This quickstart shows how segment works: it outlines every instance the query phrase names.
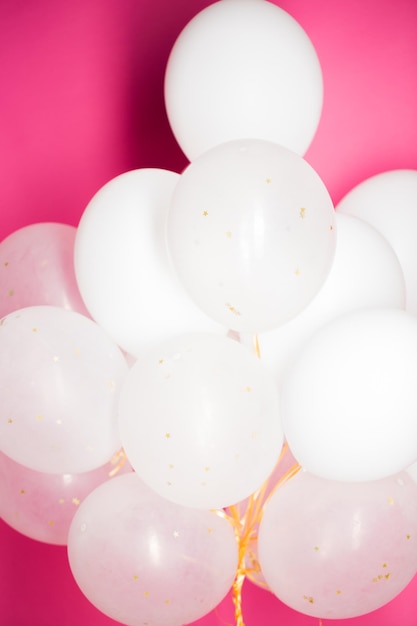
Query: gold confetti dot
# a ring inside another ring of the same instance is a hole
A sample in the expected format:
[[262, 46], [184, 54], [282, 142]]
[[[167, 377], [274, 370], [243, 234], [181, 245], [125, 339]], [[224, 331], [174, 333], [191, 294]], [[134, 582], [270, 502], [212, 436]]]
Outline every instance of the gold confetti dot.
[[21, 495], [25, 495], [25, 493], [26, 493], [24, 489], [21, 489], [20, 492]]
[[232, 237], [232, 233], [231, 231], [227, 231], [226, 233], [226, 237], [230, 239]]
[[81, 354], [81, 350], [78, 348], [77, 347], [74, 351], [74, 352], [76, 355], [80, 355]]
[[390, 572], [389, 574], [388, 572], [385, 576], [385, 579], [388, 580], [391, 576]]
[[49, 520], [48, 523], [48, 525], [53, 526], [55, 522], [53, 521], [55, 520]]
[[43, 419], [43, 416], [41, 415], [37, 415], [36, 418], [39, 422], [40, 421]]
[[298, 276], [301, 274], [300, 268], [297, 267], [294, 272], [295, 275]]
[[378, 582], [378, 577], [377, 579], [376, 577], [372, 579], [373, 584], [374, 583]]
[[63, 498], [61, 498], [58, 500], [59, 504], [63, 504], [65, 503], [65, 499]]
[[311, 604], [315, 603], [314, 602], [314, 601], [313, 597], [304, 595], [303, 598], [304, 599], [310, 603]]
[[32, 327], [32, 332], [37, 333], [38, 332], [38, 328], [34, 327], [33, 329]]
[[268, 185], [269, 184], [272, 182], [271, 177], [270, 179], [269, 177], [265, 179], [265, 181]]
[[250, 386], [246, 386], [244, 390], [249, 393], [253, 390], [252, 389]]
[[171, 438], [171, 435], [168, 431], [166, 434], [165, 432], [165, 437], [167, 440]]
[[8, 292], [8, 296], [13, 296], [14, 294], [14, 290], [12, 289], [11, 288]]
[[378, 575], [377, 579], [378, 577], [378, 580], [382, 580], [383, 578], [383, 576], [382, 575]]
[[159, 359], [158, 363], [159, 361], [159, 364], [163, 364], [164, 363], [164, 359]]
[[301, 219], [304, 219], [306, 215], [306, 211], [305, 207], [301, 207], [300, 210], [300, 215]]
[[338, 595], [342, 594], [342, 591], [340, 590], [336, 590], [336, 594]]
[[212, 528], [208, 528], [207, 531], [210, 535], [211, 534], [213, 533], [213, 529]]
[[209, 472], [210, 471], [210, 467], [209, 466], [205, 466], [204, 469], [205, 472]]
[[133, 580], [137, 581], [139, 578], [139, 576], [137, 575], [133, 575]]
[[150, 596], [150, 592], [149, 591], [145, 591], [144, 594], [145, 597], [149, 597]]
[[391, 497], [390, 496], [387, 500], [389, 504], [389, 505], [393, 505], [394, 503], [394, 499]]
[[167, 486], [172, 486], [172, 482], [168, 481], [167, 480], [167, 484], [166, 482]]
[[329, 230], [331, 231], [335, 230], [334, 229], [333, 225], [330, 225]]
[[174, 465], [173, 464], [169, 464], [168, 467], [170, 470], [174, 469]]
[[315, 552], [318, 552], [319, 551], [319, 547], [317, 546], [315, 546], [314, 549]]
[[7, 267], [9, 264], [9, 262], [7, 261], [5, 262], [4, 263], [4, 267]]
[[385, 568], [387, 568], [387, 566], [388, 568], [387, 563], [383, 563], [382, 567]]
[[163, 601], [165, 602], [164, 603], [167, 605], [169, 605], [171, 602], [171, 600], [167, 599]]
[[204, 210], [202, 214], [204, 217], [208, 216], [208, 212], [205, 210], [205, 212]]
[[407, 540], [410, 540], [411, 539], [411, 535], [409, 534], [407, 534], [406, 537]]
[[235, 307], [228, 303], [227, 302], [225, 306], [226, 306], [230, 312], [237, 316], [240, 316], [241, 314]]
[[80, 503], [80, 500], [78, 498], [74, 497], [73, 499], [72, 497], [72, 504], [76, 505], [77, 507]]
[[12, 424], [13, 422], [13, 421], [10, 417], [7, 421], [8, 424]]

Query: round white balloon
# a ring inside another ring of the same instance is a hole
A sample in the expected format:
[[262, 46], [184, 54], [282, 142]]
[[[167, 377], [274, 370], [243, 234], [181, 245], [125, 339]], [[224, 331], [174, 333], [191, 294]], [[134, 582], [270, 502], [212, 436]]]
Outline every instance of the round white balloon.
[[172, 268], [168, 257], [165, 239], [166, 217], [173, 191], [179, 179], [179, 174], [159, 169], [139, 169], [122, 174], [109, 182], [97, 192], [85, 209], [78, 227], [75, 243], [75, 266], [77, 282], [84, 301], [91, 315], [125, 351], [137, 357], [150, 345], [174, 334], [190, 331], [225, 331], [196, 307], [185, 291]]
[[129, 368], [121, 351], [104, 330], [90, 319], [72, 311], [52, 306], [32, 306], [9, 314], [0, 324], [0, 390], [2, 413], [0, 424], [0, 448], [5, 454], [18, 463], [39, 472], [65, 474], [88, 472], [105, 464], [121, 447], [117, 423], [118, 393]]
[[241, 501], [261, 486], [273, 470], [282, 448], [283, 436], [278, 404], [278, 395], [274, 382], [259, 360], [239, 343], [220, 335], [204, 334], [192, 334], [174, 338], [160, 345], [138, 360], [128, 374], [120, 396], [119, 418], [122, 443], [128, 458], [138, 475], [153, 489], [162, 496], [181, 505], [207, 509], [220, 508]]
[[180, 146], [190, 160], [216, 145], [235, 139], [250, 137], [268, 140], [278, 143], [303, 155], [309, 146], [318, 126], [322, 107], [323, 91], [321, 67], [313, 44], [299, 23], [282, 9], [270, 2], [255, 0], [224, 0], [211, 5], [196, 15], [182, 31], [173, 47], [167, 64], [165, 80], [165, 102], [170, 124]]
[[333, 204], [326, 187], [312, 167], [299, 155], [274, 143], [253, 139], [233, 141], [217, 146], [202, 155], [187, 167], [176, 186], [168, 216], [167, 239], [174, 266], [183, 284], [200, 308], [225, 327], [244, 332], [258, 332], [276, 328], [302, 311], [322, 286], [331, 268], [336, 242], [336, 234]]
[[337, 211], [358, 217], [368, 222], [384, 236], [397, 254], [404, 274], [406, 286], [406, 309], [417, 314], [417, 170], [392, 170], [374, 176], [361, 183], [349, 192], [336, 207]]
[[346, 481], [362, 481], [379, 479], [401, 471], [417, 460], [417, 317], [404, 311], [391, 309], [375, 309], [358, 311], [344, 315], [321, 329], [311, 338], [288, 371], [281, 388], [281, 409], [285, 435], [295, 457], [307, 471], [328, 479]]
[[398, 258], [385, 238], [368, 223], [352, 216], [336, 212], [337, 241], [334, 261], [329, 274], [322, 288], [306, 308], [297, 316], [278, 329], [258, 335], [262, 361], [273, 371], [278, 383], [282, 379], [286, 369], [310, 337], [324, 325], [341, 315], [358, 309], [369, 308], [405, 308], [405, 285], [403, 273]]

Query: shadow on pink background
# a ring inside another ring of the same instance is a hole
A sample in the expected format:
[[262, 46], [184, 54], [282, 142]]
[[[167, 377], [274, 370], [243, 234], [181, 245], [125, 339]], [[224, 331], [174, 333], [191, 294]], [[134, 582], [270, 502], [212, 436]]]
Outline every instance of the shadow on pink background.
[[[192, 17], [211, 2], [205, 0], [75, 0], [1, 0], [0, 5], [0, 239], [28, 223], [54, 221], [76, 225], [90, 197], [109, 179], [127, 170], [142, 167], [160, 167], [180, 172], [187, 162], [170, 131], [164, 109], [162, 88], [165, 65], [171, 48], [179, 32]], [[348, 190], [370, 176], [390, 169], [417, 168], [417, 2], [413, 0], [278, 0], [274, 2], [292, 14], [310, 35], [321, 61], [324, 75], [325, 93], [323, 116], [314, 141], [306, 157], [321, 176], [336, 204]], [[103, 626], [117, 623], [101, 614], [85, 600], [69, 573], [65, 549], [46, 545], [27, 539], [0, 522], [0, 625], [5, 626]], [[293, 612], [268, 593], [245, 582], [243, 606], [246, 626], [318, 626], [318, 620]], [[348, 626], [417, 626], [417, 578], [389, 605], [368, 616], [342, 621]], [[217, 626], [233, 622], [233, 609], [230, 596], [211, 614], [197, 623], [203, 626]], [[323, 620], [323, 626], [335, 625], [337, 621]]]

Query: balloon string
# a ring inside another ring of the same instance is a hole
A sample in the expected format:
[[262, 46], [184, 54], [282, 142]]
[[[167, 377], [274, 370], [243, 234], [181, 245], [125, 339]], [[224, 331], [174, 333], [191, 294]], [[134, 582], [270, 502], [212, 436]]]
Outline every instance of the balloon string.
[[[232, 587], [232, 597], [235, 609], [235, 626], [245, 626], [242, 609], [242, 589], [245, 578], [255, 580], [255, 574], [260, 572], [259, 562], [252, 558], [252, 567], [247, 567], [246, 560], [249, 545], [253, 542], [257, 542], [258, 538], [256, 530], [262, 519], [265, 505], [278, 488], [295, 475], [301, 468], [299, 464], [295, 462], [276, 483], [268, 495], [269, 479], [264, 482], [262, 486], [248, 498], [245, 510], [241, 513], [241, 504], [230, 506], [227, 511], [217, 511], [218, 514], [228, 520], [233, 526], [238, 544], [238, 565], [236, 575]], [[284, 443], [277, 465], [288, 451], [288, 445]], [[265, 583], [264, 588], [268, 588]]]
[[116, 453], [114, 454], [110, 461], [111, 464], [115, 466], [112, 470], [109, 471], [108, 475], [110, 478], [116, 475], [121, 469], [124, 465], [127, 459], [126, 455], [123, 449], [121, 449]]
[[260, 359], [261, 358], [261, 354], [258, 336], [259, 335], [255, 334], [253, 336], [253, 346], [255, 355]]

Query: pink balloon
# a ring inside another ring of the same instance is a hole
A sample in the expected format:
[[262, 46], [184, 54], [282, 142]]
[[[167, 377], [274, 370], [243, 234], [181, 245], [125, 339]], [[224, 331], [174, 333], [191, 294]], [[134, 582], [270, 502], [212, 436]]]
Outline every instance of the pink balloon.
[[0, 451], [0, 517], [10, 526], [25, 536], [50, 544], [66, 545], [71, 522], [80, 504], [91, 491], [114, 476], [133, 471], [128, 461], [117, 454], [108, 463], [95, 470], [78, 474], [53, 474], [38, 472], [29, 469], [15, 462]]
[[68, 552], [71, 569], [77, 583], [90, 602], [107, 615], [124, 624], [135, 626], [146, 624], [150, 626], [176, 626], [194, 621], [214, 609], [230, 589], [236, 572], [238, 556], [237, 544], [231, 524], [215, 512], [179, 506], [163, 498], [144, 485], [136, 474], [132, 473], [108, 481], [93, 491], [80, 506], [71, 524], [68, 542]]
[[329, 619], [355, 617], [372, 611], [389, 602], [403, 590], [412, 579], [417, 569], [417, 485], [405, 472], [374, 482], [353, 483], [330, 481], [302, 471], [275, 492], [266, 508], [259, 532], [259, 557], [263, 573], [270, 588], [277, 597], [292, 608], [308, 615]]
[[12, 233], [0, 243], [0, 318], [13, 311], [33, 305], [52, 305], [76, 311], [90, 317], [79, 292], [74, 273], [73, 257], [76, 228], [69, 225], [57, 223], [37, 223], [22, 228]]

